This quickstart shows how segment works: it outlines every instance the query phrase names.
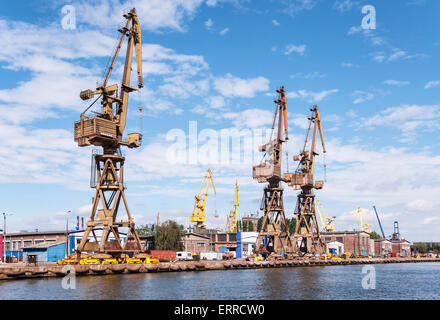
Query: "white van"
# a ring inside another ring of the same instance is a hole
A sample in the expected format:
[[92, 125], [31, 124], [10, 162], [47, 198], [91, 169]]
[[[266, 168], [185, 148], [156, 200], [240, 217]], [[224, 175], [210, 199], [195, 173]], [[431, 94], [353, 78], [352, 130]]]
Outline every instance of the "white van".
[[193, 260], [192, 253], [190, 252], [176, 252], [176, 257], [178, 261], [186, 261]]

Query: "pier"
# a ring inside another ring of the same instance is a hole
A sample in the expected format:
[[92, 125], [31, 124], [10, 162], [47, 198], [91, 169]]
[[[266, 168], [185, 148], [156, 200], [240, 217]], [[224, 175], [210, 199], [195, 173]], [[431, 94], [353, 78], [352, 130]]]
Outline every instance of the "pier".
[[196, 261], [166, 262], [143, 264], [113, 264], [69, 265], [46, 264], [39, 266], [26, 266], [20, 265], [10, 266], [4, 265], [0, 266], [0, 280], [57, 277], [62, 277], [68, 274], [69, 270], [66, 266], [73, 268], [76, 276], [86, 276], [135, 273], [178, 272], [245, 269], [280, 268], [344, 265], [375, 264], [406, 263], [440, 262], [440, 258], [354, 258], [352, 259], [331, 259], [327, 260], [313, 259], [280, 260], [276, 261], [247, 261], [243, 259], [214, 261]]

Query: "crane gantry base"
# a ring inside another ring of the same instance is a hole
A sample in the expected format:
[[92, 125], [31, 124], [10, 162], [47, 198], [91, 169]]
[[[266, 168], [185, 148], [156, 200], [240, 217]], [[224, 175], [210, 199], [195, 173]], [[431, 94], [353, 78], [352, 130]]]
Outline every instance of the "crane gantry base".
[[279, 181], [270, 181], [268, 186], [264, 189], [264, 193], [261, 207], [260, 209], [264, 211], [264, 215], [262, 224], [256, 244], [255, 253], [266, 255], [273, 252], [277, 253], [278, 252], [291, 253], [295, 252], [295, 246], [293, 241], [291, 238], [288, 225], [285, 218], [283, 202], [283, 188], [279, 187]]
[[294, 237], [300, 241], [299, 248], [298, 248], [300, 252], [311, 253], [324, 253], [325, 251], [324, 245], [320, 236], [319, 229], [316, 217], [315, 204], [315, 195], [309, 190], [303, 190], [299, 195], [295, 212], [297, 216], [297, 222], [295, 230]]
[[[124, 191], [125, 189], [123, 182], [124, 157], [117, 154], [94, 154], [94, 163], [96, 175], [96, 185], [92, 186], [96, 191], [92, 206], [91, 214], [85, 231], [81, 241], [77, 249], [77, 253], [84, 252], [106, 253], [117, 256], [125, 252], [131, 252], [138, 253], [142, 251], [141, 243], [128, 207]], [[122, 199], [128, 217], [128, 221], [116, 221], [117, 214]], [[119, 228], [128, 228], [125, 244], [121, 243]], [[101, 238], [99, 241], [95, 232], [97, 230], [102, 230]], [[89, 242], [88, 238], [91, 232], [96, 242]], [[108, 241], [110, 234], [113, 234], [115, 241]], [[128, 241], [132, 235], [135, 241]], [[98, 209], [99, 205], [102, 208]]]

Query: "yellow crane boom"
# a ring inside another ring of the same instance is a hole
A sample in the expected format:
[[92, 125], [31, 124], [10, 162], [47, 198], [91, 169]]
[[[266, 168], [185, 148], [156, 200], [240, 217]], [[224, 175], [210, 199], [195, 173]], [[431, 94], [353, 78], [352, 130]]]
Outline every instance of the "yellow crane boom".
[[[210, 169], [207, 169], [206, 173], [201, 186], [199, 193], [195, 197], [195, 203], [193, 211], [189, 221], [196, 223], [195, 228], [205, 228], [206, 217], [205, 214], [206, 201], [207, 199], [210, 182], [212, 183], [213, 190], [215, 195], [216, 193], [215, 186], [212, 173]], [[206, 186], [205, 191], [203, 195], [203, 200], [201, 194], [204, 186], [206, 181]]]
[[325, 223], [323, 218], [319, 207], [321, 206], [324, 209], [323, 205], [321, 203], [318, 199], [315, 199], [315, 207], [319, 214], [322, 226], [322, 229], [326, 232], [331, 232], [336, 230], [334, 229], [336, 229], [334, 224], [332, 224], [335, 219], [335, 217], [329, 217], [324, 211], [325, 219]]
[[238, 215], [239, 197], [239, 193], [238, 180], [236, 180], [235, 188], [235, 192], [234, 207], [230, 212], [229, 217], [227, 217], [228, 227], [228, 232], [237, 232]]
[[360, 220], [361, 230], [368, 233], [370, 233], [373, 231], [370, 228], [371, 224], [369, 224], [365, 221], [364, 220], [366, 219], [363, 219], [362, 214], [360, 207], [359, 205], [357, 208], [357, 215], [358, 215]]

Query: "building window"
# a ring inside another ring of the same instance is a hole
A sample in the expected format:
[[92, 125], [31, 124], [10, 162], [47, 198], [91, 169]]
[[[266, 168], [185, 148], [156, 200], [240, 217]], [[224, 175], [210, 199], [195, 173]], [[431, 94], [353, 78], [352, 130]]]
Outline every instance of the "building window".
[[32, 240], [24, 240], [23, 243], [23, 247], [28, 247], [32, 245]]
[[35, 240], [35, 244], [45, 243], [44, 242], [44, 240]]
[[196, 244], [200, 247], [205, 247], [205, 243], [198, 243]]
[[336, 237], [336, 241], [343, 243], [343, 237]]

